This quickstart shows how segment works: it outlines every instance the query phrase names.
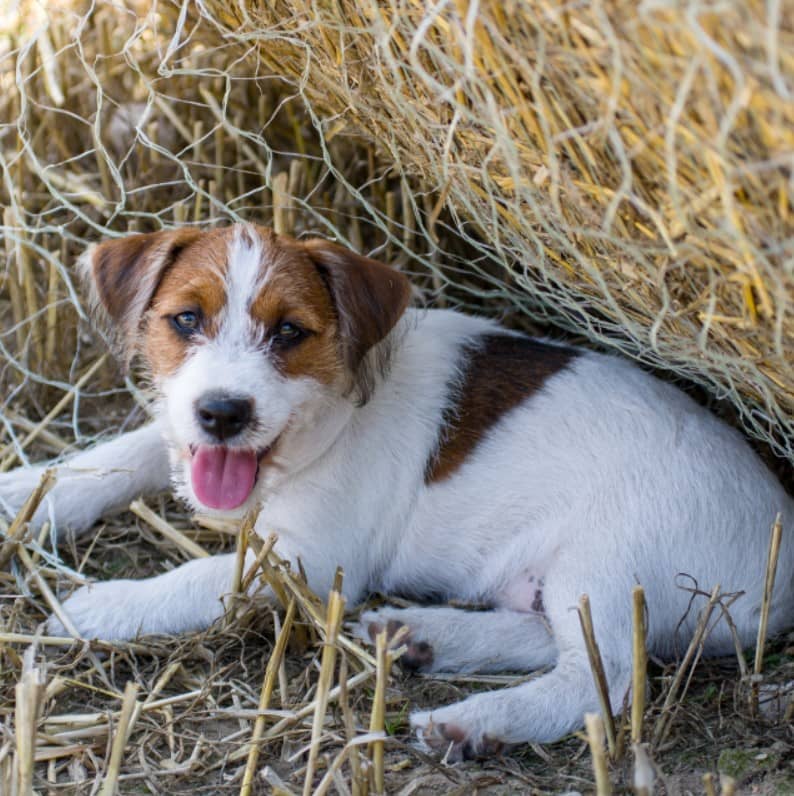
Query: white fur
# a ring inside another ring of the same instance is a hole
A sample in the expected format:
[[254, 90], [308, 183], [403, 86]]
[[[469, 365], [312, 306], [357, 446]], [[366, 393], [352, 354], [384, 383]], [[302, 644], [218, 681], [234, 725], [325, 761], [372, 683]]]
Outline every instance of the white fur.
[[[73, 455], [62, 464], [51, 464], [57, 471], [56, 485], [45, 497], [31, 524], [37, 527], [47, 520], [51, 521], [61, 537], [71, 532], [78, 534], [88, 529], [104, 514], [125, 508], [137, 497], [166, 489], [169, 483], [168, 453], [161, 422], [157, 421], [137, 430]], [[11, 516], [18, 510], [39, 482], [46, 468], [40, 465], [0, 474], [0, 508]]]
[[267, 281], [268, 270], [263, 269], [263, 250], [261, 237], [253, 230], [241, 225], [236, 228], [229, 247], [228, 266], [225, 279], [226, 299], [218, 337], [231, 346], [257, 347], [261, 342], [261, 329], [256, 328], [249, 310], [252, 298], [257, 296]]
[[[742, 644], [754, 643], [770, 527], [778, 511], [786, 528], [770, 620], [771, 634], [791, 623], [794, 606], [794, 505], [740, 436], [676, 390], [618, 358], [585, 352], [494, 425], [462, 466], [447, 480], [426, 486], [424, 476], [465, 344], [499, 328], [493, 323], [447, 311], [407, 312], [394, 333], [395, 350], [391, 370], [364, 408], [307, 380], [290, 384], [273, 371], [264, 354], [243, 345], [230, 360], [227, 344], [199, 346], [180, 372], [164, 382], [161, 421], [176, 454], [176, 480], [182, 482], [178, 452], [201, 437], [191, 419], [190, 403], [205, 387], [228, 383], [256, 397], [262, 442], [280, 433], [278, 465], [264, 474], [255, 497], [263, 505], [257, 528], [279, 531], [281, 555], [301, 561], [314, 591], [327, 594], [339, 564], [345, 569], [344, 589], [350, 605], [363, 601], [371, 590], [488, 603], [493, 613], [471, 613], [451, 608], [386, 609], [364, 615], [358, 631], [366, 637], [368, 624], [397, 619], [434, 648], [433, 670], [475, 671], [554, 666], [547, 674], [513, 688], [478, 694], [462, 702], [412, 716], [416, 731], [429, 743], [446, 746], [448, 727], [455, 727], [458, 751], [483, 749], [489, 742], [551, 741], [581, 726], [584, 711], [599, 710], [575, 609], [581, 593], [588, 592], [613, 704], [618, 709], [630, 684], [631, 638], [630, 593], [635, 582], [644, 585], [648, 607], [650, 653], [667, 658], [687, 645], [705, 597], [697, 597], [688, 613], [690, 582], [707, 592], [718, 583], [724, 592], [745, 592], [730, 609]], [[221, 597], [231, 579], [233, 560], [223, 557], [193, 562], [147, 581], [113, 581], [82, 588], [64, 605], [81, 633], [126, 639], [140, 632], [177, 632], [205, 626], [222, 613]], [[138, 489], [164, 487], [161, 444], [152, 428], [121, 437], [73, 460], [72, 469], [89, 465], [105, 471], [115, 464], [133, 470], [124, 480], [108, 474], [100, 489], [85, 478], [54, 494], [54, 509], [60, 524], [85, 529], [109, 506], [124, 504]], [[36, 479], [24, 470], [0, 478], [0, 496], [16, 506]], [[734, 646], [724, 621], [708, 636], [707, 653], [730, 653]], [[542, 591], [543, 616], [529, 610], [537, 590]], [[132, 457], [126, 446], [133, 438], [144, 443]]]

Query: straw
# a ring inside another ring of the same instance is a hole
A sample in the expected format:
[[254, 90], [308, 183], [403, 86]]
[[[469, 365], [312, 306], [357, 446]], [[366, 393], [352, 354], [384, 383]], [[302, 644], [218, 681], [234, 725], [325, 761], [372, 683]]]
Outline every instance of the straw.
[[258, 708], [260, 714], [256, 719], [251, 736], [249, 752], [239, 796], [249, 796], [253, 786], [256, 769], [261, 747], [260, 742], [264, 731], [265, 721], [264, 711], [268, 709], [277, 673], [285, 652], [287, 643], [289, 639], [295, 614], [296, 603], [294, 599], [289, 603], [282, 627], [266, 667], [265, 674], [261, 689]]
[[119, 715], [111, 749], [110, 761], [101, 787], [99, 791], [99, 796], [114, 796], [116, 789], [125, 748], [137, 714], [137, 703], [138, 685], [131, 681], [126, 684], [123, 697], [121, 710]]
[[588, 595], [582, 595], [579, 602], [579, 616], [595, 686], [597, 691], [600, 704], [610, 757], [615, 760], [617, 754], [617, 735], [611, 705], [607, 681], [599, 648], [595, 637]]
[[782, 537], [782, 520], [779, 513], [772, 526], [766, 567], [759, 620], [759, 624], [754, 661], [753, 672], [754, 676], [751, 697], [751, 711], [756, 712], [758, 707], [759, 685], [763, 666], [764, 652], [766, 641], [770, 606], [771, 604]]
[[645, 697], [647, 673], [647, 656], [646, 641], [647, 631], [645, 614], [646, 610], [644, 591], [641, 586], [635, 586], [632, 591], [633, 625], [633, 667], [632, 690], [631, 727], [631, 742], [636, 745], [642, 742], [643, 719], [645, 708]]
[[336, 644], [343, 617], [345, 601], [339, 591], [332, 590], [329, 595], [325, 633], [325, 638], [322, 653], [320, 674], [317, 685], [317, 691], [309, 754], [304, 781], [303, 796], [310, 796], [313, 790], [313, 781], [321, 739], [323, 726], [334, 669], [336, 657]]
[[593, 768], [596, 781], [596, 796], [609, 796], [612, 792], [608, 769], [607, 758], [605, 752], [605, 732], [604, 723], [601, 715], [587, 712], [584, 717], [588, 743], [590, 747]]

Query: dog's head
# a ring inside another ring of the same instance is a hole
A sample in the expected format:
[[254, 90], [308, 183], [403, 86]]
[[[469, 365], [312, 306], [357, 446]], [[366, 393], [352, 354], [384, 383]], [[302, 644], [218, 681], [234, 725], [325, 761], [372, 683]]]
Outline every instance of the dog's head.
[[[323, 451], [323, 424], [326, 415], [367, 402], [375, 368], [382, 365], [387, 336], [404, 312], [411, 294], [407, 278], [382, 264], [323, 240], [296, 241], [249, 224], [203, 232], [185, 229], [124, 237], [94, 246], [82, 261], [99, 306], [104, 310], [127, 361], [140, 353], [160, 394], [172, 449], [176, 486], [198, 507], [223, 511], [244, 510], [255, 502], [262, 473], [289, 458], [290, 441], [301, 437], [303, 450], [292, 457], [302, 463]], [[311, 428], [317, 428], [316, 451], [306, 450], [311, 447]]]

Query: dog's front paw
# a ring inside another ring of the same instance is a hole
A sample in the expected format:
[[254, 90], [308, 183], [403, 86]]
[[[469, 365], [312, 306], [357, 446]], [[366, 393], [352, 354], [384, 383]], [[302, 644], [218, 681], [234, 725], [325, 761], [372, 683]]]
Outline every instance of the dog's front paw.
[[458, 762], [462, 760], [489, 757], [499, 753], [504, 745], [501, 741], [486, 734], [479, 730], [459, 703], [431, 711], [418, 711], [411, 714], [410, 719], [411, 727], [421, 744], [429, 750], [441, 755], [448, 762]]
[[[104, 497], [95, 480], [73, 474], [66, 467], [56, 471], [56, 483], [44, 497], [29, 524], [35, 529], [48, 519], [52, 519], [58, 528], [78, 534], [90, 528], [100, 517], [104, 508]], [[0, 473], [0, 514], [10, 519], [15, 516], [38, 485], [46, 468], [36, 467], [18, 468], [7, 473]]]
[[399, 610], [382, 609], [378, 611], [369, 611], [362, 613], [359, 621], [352, 629], [353, 633], [360, 639], [374, 643], [377, 635], [385, 629], [387, 633], [387, 638], [390, 646], [406, 645], [406, 650], [398, 660], [403, 668], [411, 671], [426, 672], [433, 670], [434, 654], [432, 645], [427, 641], [416, 636], [410, 625], [404, 624]]
[[[126, 580], [115, 580], [88, 584], [78, 589], [63, 603], [63, 609], [82, 638], [109, 641], [129, 640], [136, 637], [145, 626], [147, 610], [137, 600], [138, 582]], [[55, 636], [68, 636], [69, 634], [56, 616], [51, 616], [47, 623], [48, 634]]]
[[4, 473], [0, 473], [0, 515], [4, 515], [10, 519], [14, 517], [34, 490], [38, 486], [45, 469], [41, 467], [28, 467], [20, 468]]

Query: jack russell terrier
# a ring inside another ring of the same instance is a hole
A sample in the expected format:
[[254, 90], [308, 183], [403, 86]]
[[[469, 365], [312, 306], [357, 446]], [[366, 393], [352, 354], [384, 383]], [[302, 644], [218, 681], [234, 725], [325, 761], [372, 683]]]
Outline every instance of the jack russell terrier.
[[[278, 532], [280, 556], [303, 567], [313, 590], [326, 594], [341, 564], [348, 604], [362, 603], [373, 590], [434, 602], [486, 603], [491, 610], [469, 611], [443, 604], [365, 612], [357, 628], [361, 637], [407, 625], [407, 662], [424, 672], [484, 672], [549, 670], [533, 680], [411, 716], [411, 724], [426, 743], [459, 756], [482, 754], [501, 744], [553, 741], [582, 726], [583, 714], [599, 708], [576, 607], [581, 594], [588, 593], [613, 705], [619, 711], [631, 680], [631, 588], [641, 583], [647, 596], [649, 652], [665, 659], [687, 644], [698, 618], [687, 584], [744, 593], [730, 609], [741, 644], [752, 645], [757, 634], [770, 527], [779, 511], [786, 531], [794, 526], [794, 503], [741, 436], [673, 386], [659, 381], [623, 359], [526, 337], [488, 320], [451, 311], [408, 309], [411, 287], [403, 274], [325, 240], [296, 241], [256, 226], [237, 225], [205, 232], [187, 229], [129, 236], [95, 245], [80, 262], [126, 360], [138, 354], [147, 365], [158, 396], [155, 422], [67, 459], [37, 521], [50, 515], [61, 531], [86, 532], [101, 515], [169, 486], [194, 508], [229, 518], [261, 506], [258, 529]], [[222, 596], [231, 588], [234, 554], [192, 561], [153, 578], [92, 583], [75, 591], [63, 606], [83, 637], [114, 640], [203, 629], [223, 614]], [[769, 623], [770, 634], [794, 622], [794, 541], [784, 536]], [[0, 475], [0, 504], [13, 513], [41, 478], [40, 466]], [[727, 622], [720, 622], [707, 638], [706, 654], [730, 654], [735, 648]], [[53, 617], [50, 632], [63, 631]]]

